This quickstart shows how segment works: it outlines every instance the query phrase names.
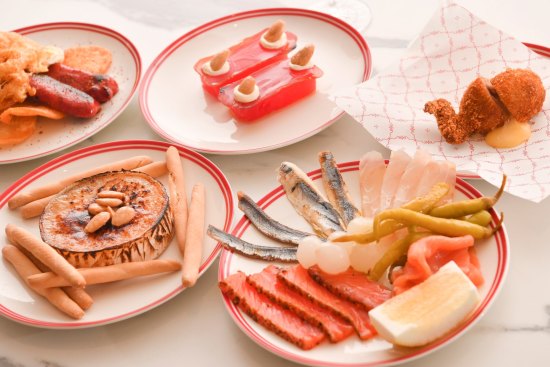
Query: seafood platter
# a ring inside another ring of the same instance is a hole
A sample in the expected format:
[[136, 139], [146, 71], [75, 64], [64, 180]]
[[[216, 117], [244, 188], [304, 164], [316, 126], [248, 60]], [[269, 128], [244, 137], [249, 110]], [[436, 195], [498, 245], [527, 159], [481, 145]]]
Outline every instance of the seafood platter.
[[502, 193], [506, 178], [494, 196], [483, 196], [464, 181], [457, 179], [454, 164], [436, 159], [420, 150], [411, 157], [402, 151], [393, 151], [387, 163], [379, 152], [368, 152], [360, 161], [337, 164], [332, 152], [319, 152], [320, 169], [307, 174], [291, 162], [281, 162], [277, 176], [280, 186], [256, 202], [240, 191], [238, 207], [245, 214], [231, 234], [210, 225], [207, 234], [222, 243], [225, 249], [220, 260], [219, 284], [228, 311], [242, 330], [264, 348], [293, 361], [309, 365], [330, 365], [391, 364], [406, 361], [428, 353], [452, 341], [477, 321], [501, 288], [508, 264], [508, 244], [502, 216], [493, 209]]

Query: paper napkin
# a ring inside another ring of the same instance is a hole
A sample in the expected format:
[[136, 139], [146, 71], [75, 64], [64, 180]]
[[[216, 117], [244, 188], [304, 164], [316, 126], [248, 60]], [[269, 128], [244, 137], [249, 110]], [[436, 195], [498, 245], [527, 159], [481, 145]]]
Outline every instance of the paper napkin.
[[[436, 12], [418, 37], [398, 62], [366, 82], [331, 96], [332, 100], [366, 128], [381, 144], [393, 150], [403, 149], [412, 155], [420, 147], [435, 156], [452, 161], [457, 165], [457, 170], [475, 173], [495, 186], [500, 184], [504, 172], [508, 177], [507, 192], [538, 203], [550, 194], [550, 58], [535, 53], [519, 41], [486, 23], [459, 5], [452, 3], [445, 5]], [[532, 135], [527, 143], [512, 149], [495, 149], [487, 145], [481, 136], [459, 145], [447, 144], [440, 134], [434, 116], [423, 112], [425, 103], [438, 98], [444, 98], [450, 101], [457, 111], [460, 99], [467, 86], [478, 76], [490, 78], [508, 68], [529, 68], [541, 76], [547, 95], [542, 111], [532, 121]]]

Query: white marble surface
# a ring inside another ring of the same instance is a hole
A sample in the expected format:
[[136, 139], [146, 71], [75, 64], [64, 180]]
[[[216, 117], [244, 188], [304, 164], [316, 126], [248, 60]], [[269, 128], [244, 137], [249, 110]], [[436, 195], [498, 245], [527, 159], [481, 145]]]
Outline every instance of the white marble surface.
[[[245, 365], [286, 366], [292, 364], [261, 349], [240, 331], [225, 311], [216, 283], [218, 271], [214, 265], [200, 280], [196, 287], [184, 292], [166, 304], [133, 319], [102, 327], [75, 331], [52, 331], [23, 326], [0, 317], [0, 367], [39, 366], [146, 366], [150, 365], [241, 366]], [[506, 213], [506, 222], [511, 244], [511, 264], [507, 281], [493, 306], [481, 321], [462, 338], [441, 350], [408, 365], [415, 366], [519, 366], [548, 365], [550, 360], [550, 291], [548, 286], [550, 254], [548, 216], [550, 204], [547, 200], [538, 205], [505, 194], [498, 207]], [[14, 1], [0, 0], [0, 29], [5, 30], [52, 21], [83, 21], [108, 26], [124, 34], [132, 40], [140, 51], [145, 68], [166, 45], [188, 30], [207, 21], [233, 12], [257, 7], [286, 6], [297, 3], [290, 1], [253, 1], [205, 0], [201, 1], [89, 0], [24, 0]], [[257, 199], [275, 185], [274, 170], [282, 160], [291, 160], [306, 170], [316, 169], [316, 153], [322, 149], [331, 149], [339, 161], [356, 160], [367, 150], [376, 149], [388, 154], [354, 121], [345, 116], [330, 128], [300, 143], [269, 152], [244, 156], [208, 156], [224, 171], [235, 190], [242, 189]], [[434, 0], [409, 2], [404, 0], [390, 2], [369, 0], [374, 20], [363, 33], [371, 48], [375, 73], [396, 59], [421, 28], [439, 3]], [[548, 18], [550, 3], [544, 0], [502, 1], [494, 0], [486, 1], [462, 0], [461, 3], [490, 23], [524, 41], [549, 46]], [[69, 150], [102, 142], [132, 138], [159, 139], [147, 125], [135, 99], [117, 120], [101, 132]], [[51, 159], [54, 155], [28, 162], [0, 167], [0, 191], [27, 172]], [[483, 192], [492, 192], [492, 187], [480, 181], [474, 181], [474, 185]], [[299, 2], [313, 7], [316, 0]]]

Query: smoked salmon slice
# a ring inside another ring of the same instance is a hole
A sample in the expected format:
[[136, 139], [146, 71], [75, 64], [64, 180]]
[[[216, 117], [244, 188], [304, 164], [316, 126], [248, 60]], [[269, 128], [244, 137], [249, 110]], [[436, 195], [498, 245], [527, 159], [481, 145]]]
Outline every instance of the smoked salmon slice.
[[365, 273], [359, 272], [350, 268], [345, 272], [338, 274], [329, 274], [324, 272], [317, 266], [313, 266], [308, 269], [309, 274], [313, 279], [333, 293], [351, 302], [364, 307], [367, 311], [388, 300], [391, 296], [391, 291], [385, 287], [369, 279]]
[[357, 333], [362, 340], [366, 340], [376, 335], [376, 332], [370, 323], [368, 311], [363, 308], [341, 298], [332, 293], [318, 283], [309, 275], [308, 270], [299, 265], [289, 268], [280, 270], [277, 276], [286, 284], [319, 305], [339, 315], [352, 324]]
[[308, 350], [316, 346], [324, 340], [325, 334], [318, 328], [304, 321], [294, 313], [273, 302], [266, 296], [258, 292], [252, 285], [247, 282], [247, 277], [243, 272], [238, 272], [229, 276], [219, 283], [220, 290], [225, 295], [244, 312], [260, 324], [270, 330], [302, 349]]
[[273, 301], [294, 312], [299, 316], [313, 325], [320, 327], [327, 335], [330, 341], [334, 343], [341, 341], [350, 336], [354, 331], [353, 327], [345, 320], [311, 301], [306, 297], [293, 290], [276, 277], [280, 269], [273, 265], [269, 265], [262, 272], [248, 276], [248, 282], [254, 286], [260, 293], [264, 294]]
[[421, 239], [412, 244], [409, 248], [407, 256], [407, 261], [402, 269], [395, 270], [392, 275], [394, 293], [398, 294], [422, 282], [444, 265], [452, 260], [456, 263], [477, 287], [483, 284], [484, 280], [481, 273], [474, 245], [474, 238], [469, 235], [459, 237], [431, 236]]

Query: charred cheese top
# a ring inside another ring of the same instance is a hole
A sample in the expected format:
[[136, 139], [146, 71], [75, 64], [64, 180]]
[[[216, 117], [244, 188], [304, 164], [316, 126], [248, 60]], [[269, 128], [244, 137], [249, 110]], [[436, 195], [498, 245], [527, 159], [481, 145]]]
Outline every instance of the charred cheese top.
[[[158, 223], [169, 208], [169, 201], [167, 193], [163, 185], [154, 178], [144, 173], [131, 171], [114, 171], [99, 174], [78, 181], [67, 187], [57, 195], [49, 202], [40, 219], [40, 231], [43, 240], [50, 245], [61, 250], [66, 250], [76, 252], [88, 252], [109, 249], [139, 238]], [[98, 193], [107, 190], [118, 191], [127, 195], [128, 201], [127, 205], [135, 209], [137, 215], [128, 223], [119, 227], [112, 226], [110, 222], [95, 232], [89, 234], [83, 230], [92, 217], [88, 211], [88, 206], [96, 201]]]

